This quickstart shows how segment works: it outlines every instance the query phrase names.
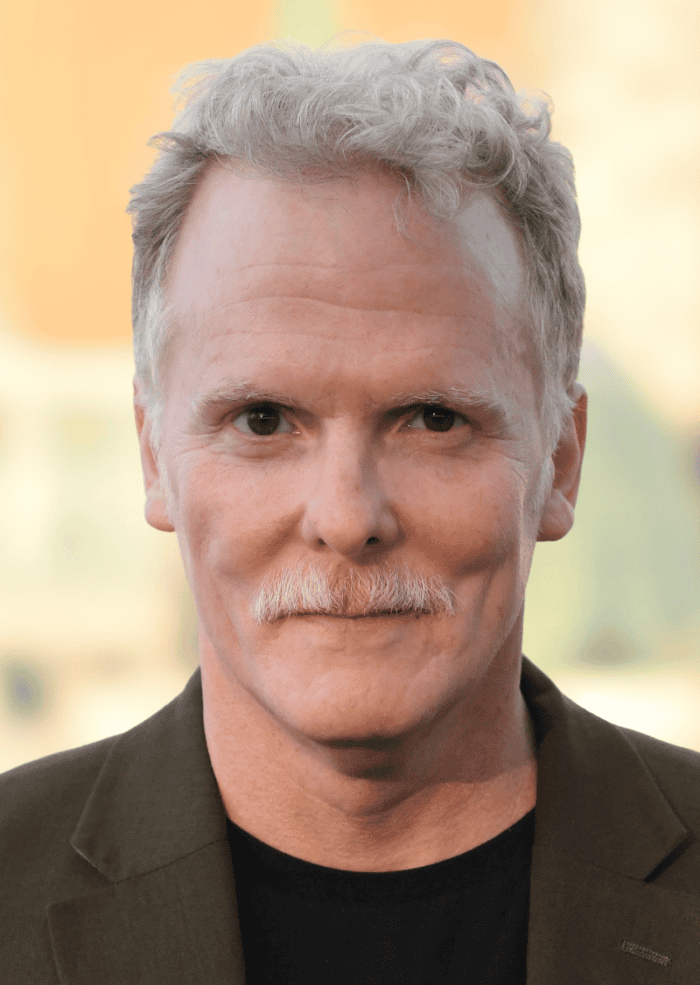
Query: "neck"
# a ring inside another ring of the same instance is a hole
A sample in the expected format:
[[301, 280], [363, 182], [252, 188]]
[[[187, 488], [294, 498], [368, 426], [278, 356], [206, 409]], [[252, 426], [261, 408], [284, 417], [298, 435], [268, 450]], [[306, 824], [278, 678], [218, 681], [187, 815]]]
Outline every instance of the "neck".
[[212, 659], [203, 659], [204, 723], [209, 755], [228, 817], [239, 826], [280, 851], [320, 865], [356, 871], [390, 871], [426, 865], [460, 854], [498, 835], [535, 806], [537, 773], [534, 729], [519, 687], [487, 727], [477, 731], [465, 727], [469, 710], [459, 706], [419, 734], [395, 743], [369, 743], [346, 749], [325, 749], [288, 732]]

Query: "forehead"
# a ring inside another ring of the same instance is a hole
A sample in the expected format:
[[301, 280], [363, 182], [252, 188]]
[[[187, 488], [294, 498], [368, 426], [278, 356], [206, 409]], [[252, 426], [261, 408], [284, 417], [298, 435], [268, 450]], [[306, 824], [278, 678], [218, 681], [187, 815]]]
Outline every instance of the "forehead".
[[435, 223], [416, 201], [412, 201], [406, 225], [409, 239], [399, 233], [391, 208], [402, 185], [396, 177], [381, 171], [363, 172], [349, 179], [333, 179], [306, 184], [295, 184], [258, 177], [243, 177], [217, 164], [206, 172], [190, 206], [169, 266], [168, 287], [171, 300], [187, 305], [207, 298], [202, 288], [215, 289], [219, 276], [240, 271], [242, 278], [255, 276], [253, 268], [274, 262], [280, 266], [319, 265], [342, 279], [344, 274], [393, 265], [400, 267], [420, 267], [430, 276], [431, 270], [444, 276], [445, 270], [482, 275], [491, 284], [496, 302], [520, 312], [524, 287], [524, 261], [519, 235], [504, 214], [493, 192], [475, 188], [459, 214], [450, 222]]
[[395, 337], [399, 347], [402, 331], [428, 344], [434, 331], [449, 343], [467, 331], [473, 344], [480, 332], [485, 356], [508, 361], [528, 354], [528, 334], [524, 318], [525, 269], [519, 237], [491, 192], [475, 189], [458, 216], [447, 224], [434, 222], [415, 200], [404, 214], [407, 237], [398, 231], [392, 209], [401, 185], [394, 176], [381, 172], [361, 173], [351, 180], [335, 179], [302, 185], [238, 175], [217, 165], [207, 172], [193, 199], [169, 265], [167, 293], [175, 313], [174, 323], [182, 327], [177, 349], [186, 344], [189, 359], [211, 339], [210, 356], [225, 357], [234, 350], [221, 344], [222, 336], [236, 337], [237, 352], [249, 348], [256, 329], [260, 345], [268, 344], [272, 324], [279, 330], [303, 328], [311, 345], [313, 333], [335, 341], [338, 351], [360, 340], [366, 349], [371, 336]]

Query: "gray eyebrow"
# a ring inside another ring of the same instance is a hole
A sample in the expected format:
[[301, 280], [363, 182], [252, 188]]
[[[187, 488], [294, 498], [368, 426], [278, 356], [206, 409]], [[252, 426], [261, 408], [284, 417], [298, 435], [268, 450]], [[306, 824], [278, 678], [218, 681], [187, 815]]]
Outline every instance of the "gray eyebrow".
[[[471, 387], [454, 384], [439, 388], [401, 392], [391, 397], [385, 405], [389, 411], [417, 404], [437, 404], [453, 406], [468, 413], [476, 411], [486, 415], [497, 428], [510, 429], [513, 423], [510, 408], [489, 389]], [[206, 414], [228, 405], [242, 401], [268, 402], [293, 407], [298, 404], [298, 400], [285, 393], [259, 386], [250, 381], [231, 381], [194, 397], [190, 403], [190, 410], [193, 420], [202, 419]]]
[[243, 401], [253, 401], [277, 403], [282, 405], [296, 403], [289, 396], [279, 392], [262, 388], [249, 381], [232, 381], [216, 387], [192, 398], [190, 402], [190, 412], [193, 420], [202, 418], [209, 411], [214, 411], [228, 404]]
[[489, 389], [470, 387], [454, 384], [440, 388], [406, 392], [397, 395], [390, 401], [390, 405], [399, 407], [414, 404], [445, 404], [469, 411], [477, 410], [485, 414], [500, 426], [508, 427], [512, 424], [510, 408]]

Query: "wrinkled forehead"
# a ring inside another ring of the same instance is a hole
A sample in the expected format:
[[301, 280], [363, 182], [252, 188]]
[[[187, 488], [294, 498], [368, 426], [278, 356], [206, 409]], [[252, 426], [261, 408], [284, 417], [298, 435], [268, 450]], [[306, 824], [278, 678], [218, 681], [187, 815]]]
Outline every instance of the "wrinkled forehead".
[[461, 259], [479, 267], [508, 302], [517, 302], [523, 284], [524, 258], [519, 232], [509, 217], [508, 202], [500, 190], [474, 186], [468, 189], [458, 213], [449, 220], [433, 220], [412, 191], [408, 206], [401, 209], [406, 236], [397, 227], [394, 210], [399, 194], [408, 202], [406, 187], [398, 176], [381, 169], [303, 183], [271, 179], [214, 164], [204, 174], [189, 206], [169, 265], [171, 286], [182, 270], [185, 258], [189, 267], [210, 257], [212, 246], [219, 247], [226, 241], [238, 245], [241, 266], [268, 261], [272, 255], [281, 262], [298, 260], [298, 243], [303, 242], [307, 261], [352, 268], [378, 262], [458, 263]]
[[307, 284], [317, 278], [325, 291], [336, 286], [340, 297], [353, 304], [352, 291], [370, 271], [381, 272], [388, 306], [411, 295], [413, 274], [418, 273], [426, 287], [426, 306], [440, 307], [440, 284], [448, 277], [476, 284], [503, 317], [502, 355], [528, 358], [530, 338], [526, 300], [525, 260], [519, 232], [508, 216], [497, 191], [476, 187], [470, 190], [459, 213], [451, 220], [433, 220], [414, 197], [401, 211], [403, 232], [398, 228], [394, 210], [403, 183], [394, 175], [381, 170], [301, 184], [237, 173], [217, 165], [207, 171], [193, 198], [168, 266], [166, 298], [172, 307], [171, 327], [187, 332], [206, 323], [207, 312], [215, 309], [222, 289], [230, 299], [232, 290], [244, 299], [273, 268], [280, 284], [302, 272]]

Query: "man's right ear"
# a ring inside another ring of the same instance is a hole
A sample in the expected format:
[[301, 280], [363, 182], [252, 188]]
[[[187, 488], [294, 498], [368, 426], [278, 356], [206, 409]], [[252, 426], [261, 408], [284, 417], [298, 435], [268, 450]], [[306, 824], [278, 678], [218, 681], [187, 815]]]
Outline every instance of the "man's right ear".
[[173, 532], [175, 528], [170, 519], [161, 474], [151, 446], [151, 421], [145, 405], [141, 383], [135, 376], [133, 381], [134, 401], [134, 410], [146, 496], [145, 517], [149, 525], [164, 532]]

